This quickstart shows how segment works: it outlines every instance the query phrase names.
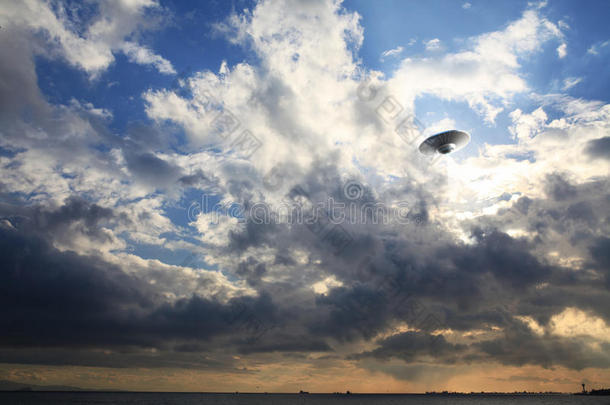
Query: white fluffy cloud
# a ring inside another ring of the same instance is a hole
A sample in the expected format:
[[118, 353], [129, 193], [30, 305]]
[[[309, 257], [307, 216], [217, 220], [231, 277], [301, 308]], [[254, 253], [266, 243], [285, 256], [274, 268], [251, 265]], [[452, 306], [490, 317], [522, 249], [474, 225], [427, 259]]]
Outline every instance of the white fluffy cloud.
[[493, 122], [498, 113], [503, 110], [502, 104], [510, 99], [515, 94], [528, 90], [528, 86], [520, 70], [519, 60], [530, 56], [549, 40], [561, 38], [562, 34], [558, 26], [540, 15], [538, 10], [527, 9], [520, 19], [511, 23], [503, 30], [480, 35], [469, 40], [469, 49], [440, 56], [420, 59], [405, 59], [391, 84], [393, 89], [400, 89], [406, 100], [413, 100], [417, 94], [429, 93], [444, 99], [465, 101], [483, 114], [488, 122]]
[[[264, 69], [242, 63], [230, 68], [223, 63], [218, 73], [200, 72], [187, 80], [194, 97], [186, 99], [171, 91], [150, 91], [144, 95], [149, 116], [161, 123], [169, 121], [183, 126], [195, 146], [204, 148], [198, 156], [215, 161], [214, 167], [223, 167], [220, 182], [226, 184], [225, 175], [244, 177], [259, 185], [259, 192], [265, 194], [260, 181], [275, 166], [295, 165], [301, 173], [321, 156], [333, 156], [346, 175], [368, 169], [367, 181], [383, 188], [385, 179], [406, 174], [416, 177], [413, 151], [393, 132], [395, 124], [385, 122], [380, 102], [390, 94], [406, 112], [413, 111], [414, 100], [422, 94], [432, 94], [442, 99], [465, 101], [489, 122], [512, 100], [512, 96], [530, 89], [518, 63], [521, 59], [530, 57], [546, 43], [563, 37], [559, 27], [541, 15], [540, 9], [526, 9], [521, 18], [501, 30], [469, 38], [463, 51], [432, 57], [406, 58], [391, 79], [385, 80], [379, 73], [369, 72], [379, 94], [374, 103], [365, 104], [354, 94], [363, 75], [355, 60], [349, 44], [356, 46], [361, 42], [362, 32], [357, 15], [340, 12], [335, 3], [318, 3], [303, 8], [303, 14], [287, 13], [290, 2], [261, 2], [253, 11], [235, 16], [216, 27], [234, 41], [253, 48], [262, 58]], [[518, 141], [518, 145], [486, 146], [480, 161], [462, 169], [475, 175], [483, 162], [486, 168], [496, 165], [510, 153], [526, 156], [540, 153], [539, 161], [544, 160], [542, 150], [533, 148], [546, 137], [535, 137], [551, 127], [556, 131], [560, 121], [550, 123], [543, 107], [528, 113], [516, 109], [510, 115], [513, 125], [508, 129]], [[478, 189], [477, 198], [493, 198], [511, 182], [510, 190], [517, 190], [521, 185], [514, 184], [516, 179], [524, 179], [534, 163], [525, 160], [517, 162], [509, 159], [510, 168], [484, 184], [466, 176], [475, 186], [463, 190]], [[245, 128], [262, 141], [262, 146], [250, 160], [234, 166], [232, 154], [210, 154], [205, 148], [219, 147], [228, 153], [230, 143]], [[238, 127], [228, 140], [219, 137], [212, 124], [222, 109], [238, 120]], [[451, 120], [429, 125], [427, 132], [443, 129], [455, 124]], [[596, 134], [581, 138], [579, 149]], [[540, 166], [540, 174], [549, 169], [551, 162]], [[310, 28], [312, 19], [318, 21], [315, 29]], [[567, 118], [573, 124], [580, 122], [575, 118]], [[320, 52], [328, 53], [332, 58], [320, 56]], [[491, 164], [490, 155], [498, 161]], [[433, 173], [439, 168], [429, 168]]]
[[[544, 105], [528, 113], [516, 109], [510, 114], [513, 124], [508, 128], [516, 140], [516, 144], [485, 144], [479, 151], [479, 155], [452, 166], [453, 199], [464, 202], [464, 207], [468, 207], [467, 211], [462, 210], [460, 215], [466, 214], [473, 215], [494, 214], [499, 209], [510, 207], [520, 196], [527, 196], [531, 198], [544, 198], [546, 191], [544, 185], [549, 174], [558, 172], [575, 184], [587, 184], [603, 178], [609, 174], [610, 164], [587, 157], [587, 148], [591, 141], [604, 137], [610, 127], [610, 105], [585, 101], [564, 96], [548, 96], [540, 98]], [[545, 110], [563, 110], [564, 117], [550, 120]]]
[[[443, 220], [457, 237], [462, 237], [460, 224], [509, 206], [521, 196], [544, 197], [546, 176], [561, 167], [568, 177], [579, 184], [606, 174], [607, 168], [603, 163], [580, 159], [589, 141], [601, 137], [608, 124], [606, 105], [561, 96], [545, 96], [539, 99], [541, 106], [528, 111], [514, 109], [509, 115], [513, 125], [502, 130], [513, 135], [515, 143], [484, 145], [478, 155], [458, 163], [449, 158], [444, 165], [421, 166], [414, 145], [405, 143], [394, 131], [397, 122], [388, 119], [389, 95], [403, 115], [413, 110], [416, 98], [427, 93], [445, 99], [466, 102], [490, 123], [512, 101], [515, 94], [524, 93], [530, 89], [519, 62], [532, 56], [547, 43], [564, 38], [558, 26], [545, 18], [539, 9], [530, 8], [504, 29], [469, 38], [462, 51], [430, 57], [405, 58], [391, 79], [385, 79], [379, 72], [363, 72], [351, 50], [361, 42], [362, 31], [357, 22], [359, 16], [339, 12], [334, 2], [303, 7], [303, 14], [288, 13], [290, 2], [261, 2], [253, 11], [234, 16], [216, 28], [236, 42], [253, 48], [262, 59], [263, 68], [241, 63], [230, 68], [224, 62], [217, 72], [200, 72], [185, 81], [194, 96], [185, 98], [168, 89], [144, 93], [148, 116], [162, 124], [169, 122], [183, 127], [193, 145], [191, 163], [213, 168], [227, 198], [237, 200], [254, 195], [270, 204], [277, 203], [288, 186], [299, 184], [310, 167], [331, 160], [340, 168], [342, 177], [358, 176], [375, 189], [379, 198], [395, 193], [396, 177], [425, 185], [435, 175], [447, 174], [449, 186], [426, 190], [445, 202], [429, 210], [432, 217]], [[263, 144], [248, 160], [232, 154], [231, 143], [240, 132], [247, 129]], [[229, 112], [237, 121], [237, 129], [225, 139], [213, 125], [221, 111]], [[213, 246], [235, 228], [216, 225], [212, 229], [198, 222], [197, 228]], [[263, 179], [279, 166], [285, 185], [278, 191], [265, 189]], [[377, 94], [372, 103], [358, 98], [359, 85], [367, 75]], [[455, 126], [455, 119], [448, 118], [428, 125], [425, 134]], [[251, 192], [238, 191], [230, 185], [239, 182], [255, 185]], [[528, 235], [523, 229], [514, 226], [503, 229], [514, 237]], [[563, 118], [550, 120], [549, 110], [561, 109]], [[210, 259], [230, 264], [219, 255]], [[314, 20], [318, 22], [313, 31], [310, 23]], [[333, 57], [323, 57], [320, 52], [327, 53]]]
[[[366, 166], [376, 166], [383, 175], [399, 175], [404, 169], [393, 163], [411, 160], [402, 142], [375, 112], [382, 97], [373, 105], [363, 105], [354, 94], [362, 74], [353, 54], [363, 39], [358, 14], [342, 12], [335, 2], [317, 2], [305, 7], [299, 3], [302, 13], [290, 13], [290, 2], [276, 2], [262, 2], [252, 11], [232, 16], [227, 22], [217, 25], [217, 30], [225, 33], [232, 41], [251, 47], [260, 55], [263, 67], [255, 68], [243, 63], [230, 68], [223, 64], [218, 74], [202, 72], [190, 78], [188, 84], [193, 91], [193, 98], [185, 99], [170, 91], [158, 91], [145, 93], [148, 115], [159, 122], [170, 120], [183, 126], [196, 146], [218, 144], [225, 141], [214, 135], [211, 124], [219, 108], [229, 111], [240, 123], [235, 136], [245, 128], [262, 141], [258, 154], [266, 159], [254, 158], [250, 162], [263, 175], [277, 164], [290, 162], [306, 168], [319, 153], [336, 152], [342, 166], [351, 169], [354, 159]], [[491, 123], [513, 94], [526, 91], [528, 87], [519, 70], [519, 58], [527, 57], [551, 39], [562, 37], [557, 26], [539, 15], [539, 10], [529, 9], [524, 12], [522, 18], [512, 23], [505, 30], [484, 34], [470, 39], [468, 49], [448, 55], [404, 60], [392, 79], [384, 80], [373, 71], [372, 76], [381, 93], [393, 95], [406, 110], [413, 111], [413, 102], [418, 95], [430, 93], [442, 98], [467, 102]], [[388, 148], [373, 148], [381, 132]], [[369, 123], [361, 124], [355, 115], [364, 114], [369, 114]]]
[[[84, 25], [69, 16], [68, 12], [60, 2], [53, 9], [49, 3], [39, 0], [25, 0], [21, 2], [7, 2], [0, 5], [0, 20], [4, 29], [16, 32], [23, 29], [42, 34], [49, 45], [47, 54], [52, 55], [57, 52], [72, 65], [82, 69], [94, 77], [106, 69], [114, 60], [113, 52], [124, 52], [133, 63], [152, 65], [162, 73], [169, 74], [175, 72], [170, 62], [143, 46], [133, 42], [125, 41], [125, 38], [133, 35], [146, 26], [146, 15], [148, 11], [158, 8], [159, 4], [154, 0], [115, 0], [99, 3], [100, 14], [88, 25]], [[80, 7], [91, 7], [88, 3]]]

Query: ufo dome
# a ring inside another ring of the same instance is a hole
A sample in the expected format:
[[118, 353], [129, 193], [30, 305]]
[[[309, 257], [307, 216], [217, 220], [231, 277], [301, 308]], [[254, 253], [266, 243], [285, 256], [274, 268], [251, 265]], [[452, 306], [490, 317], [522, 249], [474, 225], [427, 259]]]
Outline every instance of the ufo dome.
[[470, 140], [470, 135], [464, 131], [452, 130], [439, 133], [428, 138], [420, 144], [419, 151], [425, 155], [432, 155], [436, 153], [443, 154], [448, 154], [456, 151], [467, 145]]

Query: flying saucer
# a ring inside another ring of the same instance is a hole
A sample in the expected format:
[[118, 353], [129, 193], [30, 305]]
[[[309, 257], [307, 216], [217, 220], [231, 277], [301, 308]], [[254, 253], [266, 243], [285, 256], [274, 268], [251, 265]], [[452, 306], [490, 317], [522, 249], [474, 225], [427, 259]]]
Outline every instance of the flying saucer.
[[464, 131], [452, 130], [439, 133], [428, 138], [420, 144], [419, 149], [420, 152], [425, 155], [432, 155], [436, 153], [447, 154], [457, 151], [467, 145], [470, 140], [470, 135]]

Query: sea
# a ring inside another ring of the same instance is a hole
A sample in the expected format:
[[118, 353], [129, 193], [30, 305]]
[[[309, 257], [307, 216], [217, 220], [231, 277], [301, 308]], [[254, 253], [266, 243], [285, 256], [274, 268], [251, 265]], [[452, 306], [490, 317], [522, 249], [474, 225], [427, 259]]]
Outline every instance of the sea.
[[499, 395], [487, 394], [467, 395], [367, 394], [338, 395], [334, 394], [230, 394], [184, 393], [86, 392], [0, 392], [0, 404], [30, 405], [65, 404], [99, 405], [110, 404], [132, 405], [158, 404], [169, 405], [235, 405], [239, 404], [250, 405], [265, 405], [269, 404], [282, 405], [316, 405], [320, 404], [353, 405], [367, 404], [380, 405], [413, 405], [417, 404], [434, 405], [456, 404], [461, 405], [501, 405], [505, 404], [546, 405], [599, 404], [610, 405], [610, 397], [604, 397], [569, 395]]

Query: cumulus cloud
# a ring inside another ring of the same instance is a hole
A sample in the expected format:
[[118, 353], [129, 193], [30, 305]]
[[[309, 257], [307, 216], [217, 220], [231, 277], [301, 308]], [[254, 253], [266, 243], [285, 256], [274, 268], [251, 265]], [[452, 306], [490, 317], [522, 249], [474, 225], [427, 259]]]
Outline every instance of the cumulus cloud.
[[[145, 26], [152, 10], [160, 8], [156, 1], [150, 0], [127, 1], [119, 0], [97, 4], [101, 13], [90, 22], [81, 22], [74, 10], [66, 8], [62, 3], [58, 3], [56, 8], [52, 8], [49, 3], [37, 0], [29, 0], [22, 2], [2, 5], [1, 19], [3, 28], [17, 35], [28, 35], [33, 43], [37, 33], [43, 33], [42, 39], [51, 46], [37, 49], [46, 49], [45, 54], [52, 57], [58, 54], [72, 65], [85, 71], [92, 77], [99, 76], [114, 60], [113, 52], [123, 51], [132, 62], [152, 65], [162, 73], [175, 73], [170, 62], [143, 46], [123, 39], [135, 34]], [[79, 5], [82, 10], [95, 6], [88, 4]]]
[[[233, 43], [253, 51], [261, 64], [242, 62], [193, 73], [171, 89], [152, 88], [141, 94], [149, 124], [127, 128], [125, 136], [116, 136], [107, 127], [108, 113], [84, 102], [52, 105], [40, 94], [30, 50], [15, 51], [13, 60], [23, 64], [19, 70], [3, 57], [0, 67], [16, 80], [2, 84], [2, 166], [0, 191], [9, 203], [0, 205], [0, 246], [7, 261], [3, 271], [3, 358], [14, 362], [109, 365], [98, 350], [109, 350], [113, 365], [205, 367], [233, 371], [238, 362], [226, 352], [280, 365], [284, 355], [300, 356], [313, 364], [345, 364], [418, 378], [412, 365], [430, 374], [430, 360], [443, 366], [491, 363], [579, 369], [610, 366], [604, 334], [610, 321], [608, 283], [608, 104], [556, 94], [532, 94], [520, 61], [533, 56], [549, 41], [562, 39], [561, 28], [532, 6], [503, 29], [465, 39], [462, 50], [404, 58], [390, 77], [365, 69], [356, 56], [364, 34], [358, 14], [343, 9], [338, 2], [263, 1], [216, 24], [215, 31]], [[42, 41], [48, 52], [57, 47], [65, 59], [93, 75], [111, 64], [113, 51], [120, 50], [136, 63], [153, 65], [162, 73], [174, 72], [170, 63], [130, 37], [137, 25], [126, 24], [117, 12], [143, 19], [145, 9], [160, 7], [154, 2], [116, 2], [80, 36], [44, 4], [30, 1], [28, 14], [47, 18], [38, 26], [13, 6], [9, 11], [32, 29], [53, 32], [55, 45]], [[447, 117], [421, 130], [410, 115], [421, 96], [465, 103], [490, 124], [506, 108], [509, 122], [506, 143], [484, 144], [461, 160], [426, 161], [417, 151], [418, 140], [431, 132], [458, 123], [458, 117]], [[339, 225], [326, 216], [289, 221], [278, 211], [289, 204], [307, 209], [330, 200], [350, 208]], [[375, 221], [380, 207], [405, 207], [397, 221]], [[239, 206], [240, 210], [210, 211], [201, 195], [217, 199], [223, 208]], [[512, 106], [516, 94], [535, 100], [536, 107]], [[262, 205], [274, 221], [259, 221], [251, 215]], [[85, 348], [86, 355], [69, 355], [69, 346]], [[19, 114], [28, 107], [34, 113], [25, 121]], [[99, 48], [96, 60], [82, 56]], [[578, 322], [588, 325], [578, 334], [573, 327]], [[399, 55], [399, 46], [384, 56]], [[66, 308], [77, 311], [66, 319]], [[153, 348], [159, 356], [145, 356]]]
[[[406, 58], [401, 67], [395, 74], [392, 84], [393, 89], [401, 89], [401, 95], [409, 100], [417, 93], [429, 93], [444, 99], [466, 101], [472, 107], [480, 111], [489, 122], [493, 122], [498, 113], [504, 109], [497, 101], [510, 99], [514, 94], [526, 91], [528, 87], [519, 70], [520, 65], [519, 60], [525, 58], [539, 50], [544, 43], [554, 38], [561, 38], [562, 34], [557, 25], [540, 15], [538, 10], [528, 9], [523, 14], [521, 18], [509, 24], [504, 30], [487, 33], [470, 39], [469, 48], [462, 51], [429, 58], [417, 59]], [[435, 41], [430, 44], [435, 48], [439, 43]]]

